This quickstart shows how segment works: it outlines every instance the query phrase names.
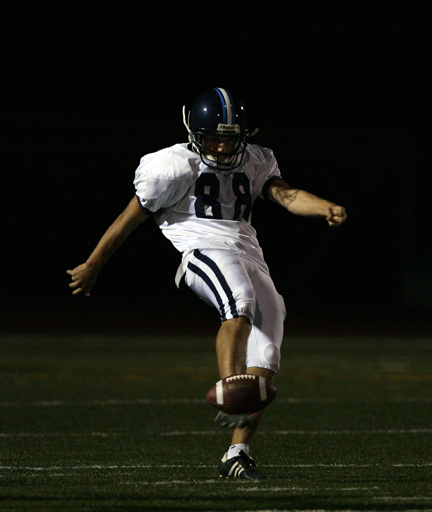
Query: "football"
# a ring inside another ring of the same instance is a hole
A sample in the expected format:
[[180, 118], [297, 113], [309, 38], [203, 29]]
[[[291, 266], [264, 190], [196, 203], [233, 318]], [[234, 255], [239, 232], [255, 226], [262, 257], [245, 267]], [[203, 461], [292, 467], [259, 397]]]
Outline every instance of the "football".
[[206, 398], [207, 402], [222, 411], [231, 414], [237, 414], [254, 413], [264, 408], [274, 400], [276, 396], [276, 388], [270, 384], [262, 377], [250, 374], [238, 374], [219, 380], [207, 393]]

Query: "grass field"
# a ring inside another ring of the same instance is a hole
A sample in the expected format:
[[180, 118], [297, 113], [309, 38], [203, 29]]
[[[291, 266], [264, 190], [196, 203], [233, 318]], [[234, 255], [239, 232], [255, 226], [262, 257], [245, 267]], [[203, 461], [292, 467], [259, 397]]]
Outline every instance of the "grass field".
[[259, 483], [218, 479], [217, 463], [229, 444], [229, 433], [213, 424], [215, 412], [202, 398], [217, 379], [213, 343], [210, 337], [33, 336], [3, 335], [0, 341], [0, 415], [0, 511], [171, 511], [396, 510], [432, 510], [432, 339], [422, 338], [310, 338], [286, 339], [282, 367], [277, 383], [279, 397], [268, 409], [261, 431], [257, 434], [251, 452], [258, 465], [270, 478]]

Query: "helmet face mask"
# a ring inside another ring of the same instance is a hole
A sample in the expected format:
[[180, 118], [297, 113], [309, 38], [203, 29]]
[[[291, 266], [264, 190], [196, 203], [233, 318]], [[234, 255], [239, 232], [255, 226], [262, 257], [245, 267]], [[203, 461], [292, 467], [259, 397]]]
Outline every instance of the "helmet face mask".
[[243, 160], [247, 144], [247, 138], [252, 135], [247, 127], [246, 112], [243, 102], [232, 96], [227, 90], [220, 88], [215, 88], [200, 95], [194, 102], [186, 118], [185, 106], [183, 109], [183, 120], [188, 132], [192, 150], [199, 154], [204, 164], [219, 171], [230, 171], [240, 166]]
[[219, 170], [233, 170], [241, 164], [247, 144], [239, 135], [223, 135], [217, 132], [197, 133], [195, 132], [191, 140], [193, 148], [201, 157], [204, 163], [210, 167]]

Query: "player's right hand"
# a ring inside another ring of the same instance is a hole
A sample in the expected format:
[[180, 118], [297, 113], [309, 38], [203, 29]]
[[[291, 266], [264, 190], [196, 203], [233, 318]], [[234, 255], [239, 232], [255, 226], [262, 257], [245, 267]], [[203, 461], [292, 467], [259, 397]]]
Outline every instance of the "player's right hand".
[[72, 295], [76, 295], [82, 292], [84, 292], [86, 296], [90, 296], [90, 291], [94, 284], [96, 280], [98, 273], [97, 269], [93, 266], [86, 263], [84, 263], [71, 270], [67, 270], [67, 272], [71, 277], [72, 282], [68, 286], [73, 289]]
[[346, 221], [347, 215], [344, 207], [337, 205], [332, 204], [329, 208], [328, 213], [326, 219], [330, 227], [337, 227], [341, 225]]

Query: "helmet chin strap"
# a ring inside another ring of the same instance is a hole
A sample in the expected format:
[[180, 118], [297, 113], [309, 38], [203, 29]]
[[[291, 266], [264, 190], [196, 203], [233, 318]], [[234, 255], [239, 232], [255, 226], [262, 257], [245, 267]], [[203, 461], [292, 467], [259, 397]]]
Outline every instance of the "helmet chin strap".
[[186, 119], [186, 106], [184, 105], [182, 109], [183, 123], [185, 126], [188, 132], [189, 133], [190, 133], [190, 129], [188, 123]]
[[188, 133], [188, 139], [192, 146], [195, 152], [199, 154], [199, 149], [196, 145], [195, 142], [195, 138], [189, 126], [188, 120], [186, 116], [186, 106], [184, 105], [182, 109], [183, 123]]
[[183, 123], [188, 133], [188, 137], [190, 142], [192, 142], [191, 139], [191, 131], [189, 126], [188, 121], [186, 118], [186, 106], [184, 105], [182, 109]]

